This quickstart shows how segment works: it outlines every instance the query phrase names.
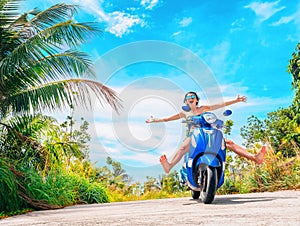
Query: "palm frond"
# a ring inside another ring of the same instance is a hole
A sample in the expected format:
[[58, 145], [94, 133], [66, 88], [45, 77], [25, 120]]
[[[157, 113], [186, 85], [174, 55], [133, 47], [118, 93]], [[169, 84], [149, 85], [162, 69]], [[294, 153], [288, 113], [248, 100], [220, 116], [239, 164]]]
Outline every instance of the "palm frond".
[[[50, 80], [58, 78], [59, 79], [68, 77], [81, 76], [79, 77], [94, 75], [94, 71], [93, 64], [89, 57], [86, 53], [78, 51], [67, 50], [67, 51], [53, 55], [47, 57], [37, 62], [33, 65], [33, 69], [39, 71], [43, 78]], [[51, 70], [47, 69], [46, 65], [51, 66]]]
[[[16, 37], [21, 36], [28, 38], [35, 35], [40, 31], [52, 26], [63, 21], [71, 18], [77, 10], [75, 5], [62, 4], [58, 4], [51, 7], [44, 11], [38, 10], [40, 9], [35, 8], [26, 13], [22, 15], [16, 20], [14, 21], [15, 29], [17, 30]], [[32, 18], [29, 17], [32, 16]]]
[[22, 68], [31, 67], [35, 65], [37, 61], [39, 61], [45, 58], [50, 55], [54, 55], [59, 52], [63, 44], [72, 47], [77, 46], [84, 41], [87, 37], [91, 37], [94, 32], [97, 32], [96, 28], [92, 26], [88, 23], [81, 23], [75, 24], [71, 21], [67, 21], [40, 32], [36, 35], [30, 38], [16, 48], [5, 58], [1, 62], [0, 72], [0, 76], [5, 75], [13, 75], [18, 68]]
[[59, 43], [64, 44], [70, 47], [74, 47], [86, 42], [86, 40], [92, 37], [96, 34], [100, 34], [102, 31], [99, 27], [97, 23], [92, 22], [80, 23], [75, 23], [71, 20], [68, 20], [55, 25], [51, 27], [40, 32], [40, 36], [44, 36], [48, 43]]
[[[65, 52], [52, 55], [46, 57], [38, 61], [36, 61], [34, 65], [29, 66], [25, 68], [19, 68], [19, 70], [15, 71], [14, 75], [9, 77], [5, 82], [5, 86], [15, 90], [26, 89], [24, 88], [35, 86], [44, 83], [50, 82], [54, 80], [62, 80], [63, 78], [80, 77], [94, 75], [94, 70], [92, 62], [86, 53], [77, 51], [65, 51]], [[0, 86], [1, 88], [1, 81]]]
[[[71, 20], [64, 21], [71, 18], [76, 11], [76, 6], [64, 4], [58, 4], [44, 11], [40, 11], [35, 9], [23, 14], [18, 17], [10, 17], [10, 22], [0, 27], [0, 34], [6, 34], [0, 37], [5, 37], [7, 41], [7, 45], [0, 49], [0, 109], [2, 116], [9, 112], [16, 113], [42, 110], [46, 108], [50, 109], [57, 108], [62, 109], [69, 105], [78, 105], [90, 108], [93, 104], [90, 96], [99, 100], [102, 105], [105, 102], [111, 105], [117, 111], [121, 106], [120, 101], [115, 92], [102, 84], [97, 82], [85, 79], [74, 79], [74, 77], [82, 77], [93, 74], [92, 62], [86, 54], [78, 51], [69, 50], [75, 47], [86, 41], [86, 39], [101, 31], [94, 23], [75, 23]], [[0, 5], [5, 9], [8, 16], [10, 16], [9, 11], [13, 12], [17, 7], [18, 0], [1, 0]], [[8, 1], [12, 5], [6, 4]], [[25, 32], [29, 32], [27, 36]]]
[[41, 40], [32, 40], [32, 42], [25, 42], [20, 45], [14, 49], [11, 53], [0, 62], [1, 63], [0, 72], [0, 76], [13, 76], [15, 71], [21, 69], [19, 68], [24, 68], [29, 67], [35, 64], [35, 62], [43, 58], [48, 54], [56, 51], [53, 47], [54, 46], [49, 45]]
[[[0, 98], [6, 98], [20, 90], [25, 90], [29, 87], [38, 87], [42, 84], [50, 83], [55, 80], [62, 80], [67, 78], [76, 77], [84, 77], [84, 75], [94, 75], [94, 72], [91, 61], [85, 53], [76, 51], [68, 51], [49, 56], [41, 60], [36, 62], [36, 64], [31, 66], [24, 69], [20, 68], [16, 71], [15, 70], [14, 76], [6, 77], [6, 79], [0, 82]], [[8, 110], [9, 103], [3, 104], [0, 101], [1, 105], [1, 112], [4, 113]]]
[[0, 0], [0, 52], [0, 68], [1, 66], [1, 60], [12, 52], [14, 48], [20, 44], [20, 43], [17, 38], [11, 38], [13, 37], [13, 33], [9, 28], [10, 26], [18, 15], [18, 10], [20, 1], [16, 0]]
[[[63, 4], [58, 4], [51, 7], [44, 11], [39, 11], [38, 9], [34, 9], [22, 15], [12, 24], [17, 25], [16, 28], [17, 31], [14, 36], [17, 37], [24, 37], [24, 40], [36, 35], [41, 32], [51, 28], [50, 33], [55, 27], [59, 27], [59, 25], [64, 23], [67, 24], [75, 24], [71, 19], [73, 15], [77, 11], [77, 7], [73, 5]], [[76, 31], [75, 28], [73, 34], [77, 34], [76, 36], [81, 38], [79, 42], [73, 42], [75, 40], [71, 37], [72, 42], [72, 46], [77, 46], [78, 44], [80, 42], [84, 42], [85, 37], [90, 37], [90, 33], [88, 36], [83, 36], [83, 30], [87, 30], [88, 27], [89, 32], [96, 32], [98, 33], [103, 31], [97, 26], [97, 23], [78, 23], [77, 25], [81, 30], [81, 32], [78, 32], [78, 27]], [[65, 34], [64, 32], [60, 32], [58, 36], [55, 36], [54, 41], [57, 42], [57, 37], [61, 36], [61, 34]], [[64, 38], [64, 42], [69, 41], [70, 39], [70, 35], [68, 35], [68, 38]], [[36, 15], [32, 19], [28, 18], [30, 15]], [[47, 35], [51, 37], [55, 34], [53, 34]], [[40, 34], [41, 37], [46, 35]], [[61, 42], [56, 43], [61, 43]]]
[[27, 26], [31, 26], [37, 29], [38, 30], [43, 30], [56, 24], [69, 19], [77, 12], [77, 6], [68, 4], [56, 4], [44, 11], [41, 11], [34, 17], [29, 21], [28, 22]]
[[34, 110], [41, 111], [45, 109], [52, 110], [56, 108], [62, 110], [69, 106], [79, 106], [84, 107], [87, 109], [93, 109], [94, 101], [89, 98], [94, 96], [103, 106], [103, 102], [108, 103], [114, 110], [118, 111], [121, 106], [121, 102], [116, 93], [112, 90], [106, 86], [99, 82], [93, 81], [86, 79], [68, 79], [66, 80], [56, 81], [31, 88], [12, 95], [5, 101], [9, 102], [13, 112], [28, 112], [33, 109]]
[[13, 22], [18, 15], [19, 14], [18, 10], [20, 6], [20, 0], [0, 0], [0, 25], [6, 25]]
[[40, 135], [40, 131], [44, 128], [49, 128], [49, 125], [57, 121], [52, 117], [39, 114], [35, 115], [28, 115], [16, 116], [13, 118], [9, 120], [8, 125], [12, 128], [20, 133], [25, 136], [30, 136], [35, 139], [38, 140], [37, 136], [35, 135]]

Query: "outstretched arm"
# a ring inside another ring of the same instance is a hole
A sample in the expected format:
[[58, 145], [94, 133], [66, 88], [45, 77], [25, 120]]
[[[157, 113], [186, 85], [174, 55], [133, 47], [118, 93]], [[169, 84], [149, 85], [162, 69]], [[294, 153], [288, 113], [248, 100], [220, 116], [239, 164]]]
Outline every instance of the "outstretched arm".
[[207, 106], [203, 106], [209, 109], [210, 110], [214, 110], [224, 107], [237, 103], [242, 102], [246, 102], [247, 100], [246, 96], [239, 96], [239, 94], [236, 98], [236, 99], [228, 101], [226, 101], [223, 103]]
[[177, 120], [184, 117], [184, 114], [183, 113], [180, 113], [167, 117], [159, 119], [155, 118], [152, 115], [149, 120], [148, 118], [146, 121], [146, 123], [161, 122], [165, 122], [170, 121]]

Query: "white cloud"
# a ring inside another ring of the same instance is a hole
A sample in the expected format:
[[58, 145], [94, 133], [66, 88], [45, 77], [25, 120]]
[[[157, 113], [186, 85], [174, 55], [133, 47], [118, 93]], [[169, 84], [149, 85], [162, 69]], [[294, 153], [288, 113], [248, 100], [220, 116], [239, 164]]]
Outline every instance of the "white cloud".
[[[79, 0], [64, 0], [64, 3], [67, 4], [71, 4], [80, 6], [80, 9], [82, 9], [86, 11], [88, 13], [95, 16], [96, 15], [100, 17], [105, 21], [109, 20], [107, 15], [104, 11], [101, 5], [105, 1], [103, 0], [87, 0], [83, 1]], [[49, 2], [51, 2], [53, 4], [61, 3], [61, 0], [49, 0]]]
[[[157, 125], [154, 124], [150, 132], [150, 125], [142, 121], [136, 123], [129, 121], [122, 122], [115, 124], [107, 122], [95, 122], [92, 126], [96, 128], [96, 136], [94, 140], [98, 139], [98, 142], [102, 144], [99, 149], [92, 152], [104, 152], [121, 162], [128, 165], [130, 161], [136, 161], [139, 166], [146, 166], [158, 164], [158, 159], [161, 154], [165, 153], [169, 156], [171, 156], [181, 143], [182, 137], [181, 123], [180, 122]], [[155, 137], [151, 142], [144, 141], [151, 133], [156, 134], [155, 130], [159, 130], [161, 126], [165, 126], [165, 133]], [[127, 125], [130, 129], [129, 131], [126, 129]], [[116, 129], [120, 131], [113, 131]]]
[[190, 17], [185, 17], [179, 22], [180, 26], [185, 27], [189, 26], [192, 22], [192, 18]]
[[261, 22], [262, 22], [269, 19], [271, 17], [278, 12], [286, 8], [283, 5], [282, 7], [278, 7], [280, 0], [277, 1], [273, 2], [262, 2], [264, 3], [257, 2], [253, 2], [248, 5], [245, 6], [245, 8], [249, 8], [253, 10], [258, 17], [259, 17]]
[[213, 49], [205, 50], [206, 55], [205, 57], [206, 61], [210, 67], [214, 69], [214, 73], [219, 76], [220, 75], [224, 76], [228, 74], [236, 74], [234, 73], [238, 70], [239, 64], [239, 59], [232, 59], [231, 54], [230, 56], [231, 47], [231, 43], [228, 41], [223, 41], [219, 43], [212, 48]]
[[[111, 13], [106, 12], [102, 5], [104, 2], [104, 0], [87, 0], [83, 1], [79, 0], [65, 0], [64, 3], [71, 4], [79, 5], [81, 8], [81, 10], [85, 10], [85, 12], [96, 18], [101, 22], [106, 23], [106, 29], [104, 30], [118, 37], [121, 37], [126, 34], [133, 32], [133, 28], [138, 25], [143, 27], [146, 23], [142, 17], [138, 13], [136, 8], [130, 7], [124, 8], [124, 12], [117, 11], [109, 12]], [[158, 0], [154, 0], [150, 1], [144, 1], [147, 7], [153, 8], [157, 4]], [[50, 1], [54, 4], [59, 3], [62, 1], [52, 0]]]
[[142, 0], [140, 4], [147, 9], [151, 10], [158, 4], [159, 0]]
[[295, 20], [296, 16], [296, 14], [293, 14], [295, 15], [281, 17], [280, 20], [277, 21], [271, 24], [273, 26], [278, 26], [284, 24], [286, 24], [294, 20]]
[[121, 12], [115, 11], [115, 12], [108, 14], [107, 13], [108, 19], [107, 21], [109, 25], [106, 29], [106, 31], [108, 31], [113, 34], [117, 36], [117, 37], [121, 37], [125, 34], [132, 32], [131, 28], [135, 26], [135, 25], [139, 25], [144, 26], [145, 23], [143, 19], [136, 15], [132, 15], [128, 13]]
[[[161, 154], [164, 153], [171, 157], [182, 141], [183, 131], [183, 126], [179, 120], [174, 122], [149, 124], [145, 123], [146, 119], [153, 115], [158, 118], [169, 116], [178, 113], [168, 98], [178, 99], [178, 102], [182, 102], [182, 95], [175, 91], [167, 90], [153, 90], [137, 88], [125, 92], [120, 91], [125, 108], [119, 117], [112, 114], [112, 110], [108, 108], [104, 109], [100, 108], [94, 112], [95, 117], [93, 122], [89, 125], [93, 132], [93, 140], [97, 140], [102, 145], [92, 152], [106, 153], [123, 164], [132, 164], [134, 162], [140, 166], [146, 166], [158, 164], [158, 159]], [[149, 95], [149, 93], [155, 93], [155, 95]]]
[[231, 33], [237, 31], [243, 30], [244, 28], [244, 26], [245, 18], [240, 18], [242, 19], [238, 19], [231, 23], [231, 27], [230, 31]]
[[183, 32], [181, 31], [176, 31], [178, 32], [174, 32], [172, 35], [172, 37], [174, 37], [179, 35]]

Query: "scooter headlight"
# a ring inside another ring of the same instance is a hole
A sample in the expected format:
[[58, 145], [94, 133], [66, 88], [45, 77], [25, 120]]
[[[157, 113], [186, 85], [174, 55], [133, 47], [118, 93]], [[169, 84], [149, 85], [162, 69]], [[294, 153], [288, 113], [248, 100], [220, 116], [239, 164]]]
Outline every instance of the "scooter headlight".
[[207, 123], [212, 124], [217, 120], [217, 118], [215, 114], [213, 113], [208, 112], [210, 113], [205, 113], [203, 116], [204, 119]]

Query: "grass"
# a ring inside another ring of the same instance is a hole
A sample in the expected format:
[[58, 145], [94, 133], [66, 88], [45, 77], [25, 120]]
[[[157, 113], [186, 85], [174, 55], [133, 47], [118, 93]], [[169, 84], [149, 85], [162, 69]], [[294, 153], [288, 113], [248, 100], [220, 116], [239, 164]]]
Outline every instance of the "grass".
[[[139, 200], [186, 197], [190, 197], [190, 191], [175, 191], [167, 187], [162, 189], [157, 188], [149, 191], [143, 191], [136, 189], [131, 189], [124, 187], [120, 188], [116, 185], [104, 186], [98, 181], [93, 173], [78, 168], [70, 171], [60, 168], [54, 168], [42, 176], [35, 171], [28, 169], [23, 172], [26, 176], [25, 183], [27, 191], [35, 199], [44, 201], [48, 203], [62, 207], [77, 204], [132, 201]], [[285, 158], [279, 153], [275, 155], [273, 149], [269, 147], [264, 164], [259, 165], [249, 162], [241, 168], [239, 174], [232, 175], [227, 171], [224, 184], [219, 190], [217, 194], [227, 194], [256, 192], [300, 189], [300, 160], [299, 155], [292, 158]], [[11, 193], [10, 200], [5, 200], [5, 194], [14, 191], [16, 184], [16, 179], [9, 169], [9, 167], [4, 161], [0, 159], [0, 173], [4, 179], [0, 183], [2, 194], [0, 219], [13, 215], [25, 213], [32, 210], [23, 205], [16, 193]], [[3, 203], [9, 203], [6, 205], [12, 209], [3, 208]]]
[[274, 154], [274, 150], [269, 145], [265, 160], [262, 165], [257, 165], [253, 163], [249, 163], [248, 166], [241, 169], [241, 175], [236, 175], [227, 177], [224, 184], [219, 191], [220, 194], [241, 193], [261, 192], [265, 191], [288, 190], [300, 189], [300, 159], [299, 155], [292, 158], [285, 158], [280, 153]]
[[30, 212], [34, 211], [32, 210], [34, 209], [24, 208], [26, 209], [19, 210], [8, 212], [4, 212], [0, 213], [0, 219], [4, 219], [9, 217], [11, 216], [20, 215]]

